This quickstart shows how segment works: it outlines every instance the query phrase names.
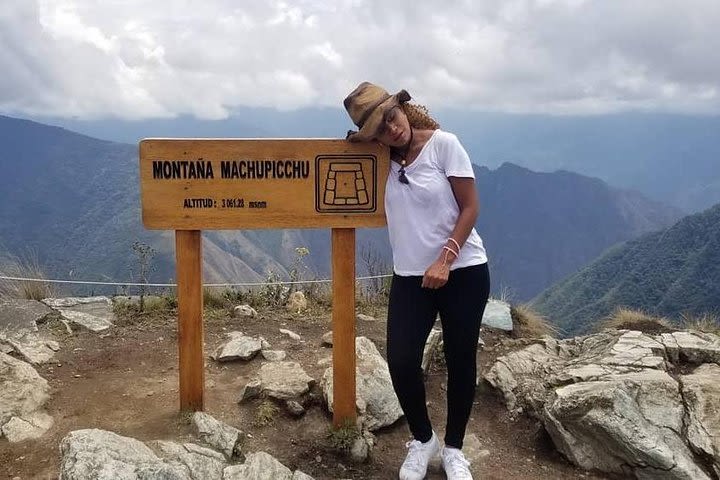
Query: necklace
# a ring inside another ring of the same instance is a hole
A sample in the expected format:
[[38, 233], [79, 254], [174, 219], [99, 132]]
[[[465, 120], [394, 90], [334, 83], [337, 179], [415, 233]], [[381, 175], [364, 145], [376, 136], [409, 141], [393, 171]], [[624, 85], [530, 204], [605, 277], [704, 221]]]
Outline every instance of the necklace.
[[413, 139], [414, 131], [411, 126], [411, 133], [409, 141], [404, 148], [404, 154], [400, 155], [400, 168], [398, 174], [398, 180], [402, 183], [408, 185], [409, 181], [406, 175], [405, 168], [407, 164], [406, 158], [410, 150], [411, 145]]

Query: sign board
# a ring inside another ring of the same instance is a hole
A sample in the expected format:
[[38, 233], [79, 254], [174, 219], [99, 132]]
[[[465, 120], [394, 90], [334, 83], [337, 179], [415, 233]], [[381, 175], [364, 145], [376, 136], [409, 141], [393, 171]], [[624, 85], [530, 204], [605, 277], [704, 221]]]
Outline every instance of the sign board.
[[376, 227], [385, 225], [383, 188], [390, 168], [388, 150], [377, 145], [360, 145], [333, 139], [147, 139], [140, 142], [140, 173], [143, 222], [146, 228], [184, 230], [273, 228], [343, 228]]
[[146, 229], [175, 229], [176, 244], [178, 311], [179, 389], [181, 410], [202, 411], [204, 403], [204, 354], [202, 262], [202, 229], [296, 228], [332, 228], [333, 326], [333, 422], [337, 427], [356, 420], [355, 304], [355, 228], [385, 226], [384, 187], [389, 169], [389, 151], [377, 145], [354, 144], [341, 140], [298, 139], [145, 139], [139, 144], [142, 217]]

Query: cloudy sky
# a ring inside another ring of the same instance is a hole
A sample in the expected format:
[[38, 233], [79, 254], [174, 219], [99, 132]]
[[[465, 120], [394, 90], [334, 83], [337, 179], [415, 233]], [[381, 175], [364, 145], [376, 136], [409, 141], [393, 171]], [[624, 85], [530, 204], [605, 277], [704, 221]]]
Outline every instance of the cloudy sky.
[[188, 114], [204, 119], [224, 119], [240, 106], [262, 106], [285, 110], [305, 107], [338, 106], [346, 94], [362, 80], [371, 80], [393, 91], [406, 87], [418, 102], [433, 106], [468, 108], [489, 111], [589, 114], [632, 110], [687, 113], [720, 113], [720, 0], [301, 0], [297, 1], [251, 0], [0, 0], [0, 113], [11, 115], [42, 115], [91, 119], [113, 117], [128, 119], [167, 118]]

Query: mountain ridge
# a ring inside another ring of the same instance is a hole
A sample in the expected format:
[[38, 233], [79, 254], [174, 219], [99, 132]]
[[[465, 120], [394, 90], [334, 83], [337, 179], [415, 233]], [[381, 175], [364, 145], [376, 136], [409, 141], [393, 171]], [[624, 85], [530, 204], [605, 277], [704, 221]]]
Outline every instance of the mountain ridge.
[[[104, 279], [137, 279], [138, 260], [132, 253], [132, 242], [141, 241], [156, 249], [150, 282], [167, 283], [174, 278], [174, 244], [172, 231], [149, 231], [142, 227], [137, 162], [137, 146], [100, 140], [42, 124], [3, 117], [0, 121], [0, 137], [7, 147], [0, 155], [0, 169], [17, 172], [0, 193], [0, 244], [10, 254], [21, 255], [28, 250], [36, 252], [48, 275], [63, 278]], [[481, 201], [481, 211], [477, 227], [488, 248], [496, 292], [504, 286], [512, 287], [520, 299], [530, 298], [557, 280], [588, 262], [613, 243], [665, 225], [681, 215], [679, 211], [642, 199], [624, 201], [624, 212], [616, 207], [620, 197], [635, 198], [632, 194], [619, 193], [600, 180], [572, 173], [538, 173], [516, 165], [508, 164], [496, 170], [475, 166], [476, 183]], [[240, 281], [257, 282], [273, 274], [286, 279], [296, 259], [295, 247], [308, 247], [311, 254], [304, 258], [307, 268], [306, 275], [327, 278], [330, 273], [330, 239], [329, 230], [248, 230], [203, 232], [205, 281], [211, 283]], [[391, 261], [386, 229], [357, 229], [357, 262], [359, 275], [368, 270], [362, 251], [369, 249], [377, 252], [375, 270], [389, 271]], [[555, 245], [550, 239], [559, 232], [545, 227], [540, 240], [528, 236], [528, 212], [540, 219], [550, 219], [557, 229], [570, 229]], [[605, 232], [600, 236], [589, 233], [600, 225]], [[547, 250], [537, 255], [538, 244]], [[579, 219], [568, 223], [567, 216]]]

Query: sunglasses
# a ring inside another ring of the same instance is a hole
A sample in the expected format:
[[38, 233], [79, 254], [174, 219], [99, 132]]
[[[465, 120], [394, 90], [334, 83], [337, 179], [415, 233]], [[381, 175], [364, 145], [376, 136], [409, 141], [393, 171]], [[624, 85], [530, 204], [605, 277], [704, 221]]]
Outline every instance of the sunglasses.
[[409, 181], [406, 175], [405, 170], [405, 160], [402, 160], [400, 170], [399, 168], [398, 177], [398, 181], [401, 183], [408, 185]]

